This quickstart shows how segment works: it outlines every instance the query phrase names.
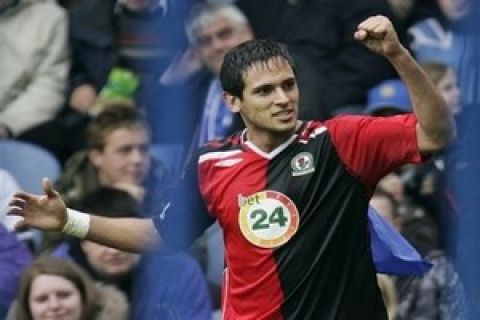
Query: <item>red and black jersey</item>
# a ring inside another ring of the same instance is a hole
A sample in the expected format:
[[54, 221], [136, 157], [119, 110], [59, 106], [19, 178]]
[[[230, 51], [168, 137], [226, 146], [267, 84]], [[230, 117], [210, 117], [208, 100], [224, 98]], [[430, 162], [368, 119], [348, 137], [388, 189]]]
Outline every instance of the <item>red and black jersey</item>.
[[[388, 319], [378, 286], [371, 252], [366, 213], [370, 195], [379, 179], [392, 170], [406, 163], [421, 161], [416, 138], [416, 118], [412, 115], [387, 118], [374, 118], [354, 116], [339, 117], [325, 122], [305, 121], [290, 139], [269, 153], [264, 153], [245, 139], [245, 133], [236, 134], [220, 142], [211, 143], [200, 152], [197, 164], [198, 185], [203, 204], [210, 214], [201, 213], [200, 209], [190, 210], [189, 219], [175, 225], [175, 231], [168, 230], [170, 217], [157, 218], [155, 223], [166, 240], [187, 234], [197, 235], [215, 219], [219, 221], [224, 233], [227, 269], [224, 286], [223, 319], [245, 320], [280, 319]], [[188, 194], [184, 200], [190, 204], [198, 197]], [[178, 225], [189, 227], [179, 232]]]

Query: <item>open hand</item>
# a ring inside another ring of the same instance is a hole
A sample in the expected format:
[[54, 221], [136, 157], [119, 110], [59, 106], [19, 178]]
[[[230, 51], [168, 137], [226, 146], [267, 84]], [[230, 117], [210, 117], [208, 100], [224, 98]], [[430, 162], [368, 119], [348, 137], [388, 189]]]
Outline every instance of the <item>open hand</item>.
[[367, 18], [357, 26], [357, 30], [354, 34], [355, 39], [361, 42], [372, 51], [387, 57], [391, 57], [401, 52], [404, 49], [399, 40], [396, 32], [390, 20], [384, 16], [378, 15]]
[[9, 204], [10, 209], [8, 214], [21, 216], [24, 219], [20, 221], [14, 226], [18, 231], [27, 227], [31, 227], [46, 231], [61, 231], [67, 220], [67, 209], [64, 202], [58, 192], [54, 190], [50, 181], [46, 177], [42, 182], [42, 184], [45, 195], [35, 195], [24, 192], [18, 192], [14, 194]]

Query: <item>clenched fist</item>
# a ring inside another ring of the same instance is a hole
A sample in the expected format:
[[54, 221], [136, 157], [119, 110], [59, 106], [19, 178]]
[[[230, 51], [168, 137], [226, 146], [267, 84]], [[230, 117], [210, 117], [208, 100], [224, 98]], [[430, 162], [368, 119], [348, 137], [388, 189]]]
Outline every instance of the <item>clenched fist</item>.
[[390, 20], [386, 16], [377, 15], [368, 18], [359, 24], [355, 33], [354, 34], [355, 39], [361, 42], [372, 51], [387, 57], [392, 57], [405, 50], [399, 40], [396, 32]]

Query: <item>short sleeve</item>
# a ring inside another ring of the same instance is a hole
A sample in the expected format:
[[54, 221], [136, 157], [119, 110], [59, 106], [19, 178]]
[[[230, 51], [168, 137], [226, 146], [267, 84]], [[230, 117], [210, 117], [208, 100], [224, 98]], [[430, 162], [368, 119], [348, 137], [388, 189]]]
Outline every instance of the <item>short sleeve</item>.
[[351, 173], [358, 178], [370, 188], [374, 188], [378, 181], [386, 174], [407, 163], [421, 163], [424, 159], [419, 152], [416, 133], [417, 120], [414, 114], [389, 117], [346, 116], [332, 119], [325, 123], [331, 135], [335, 148], [341, 159]]

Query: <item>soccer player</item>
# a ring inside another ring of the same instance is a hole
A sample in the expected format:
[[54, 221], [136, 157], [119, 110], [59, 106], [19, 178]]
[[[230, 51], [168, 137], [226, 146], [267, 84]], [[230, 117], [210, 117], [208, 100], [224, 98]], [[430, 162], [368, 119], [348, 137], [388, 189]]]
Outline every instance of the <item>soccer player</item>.
[[294, 68], [289, 55], [282, 46], [268, 40], [251, 40], [237, 47], [225, 56], [220, 76], [225, 98], [233, 112], [240, 112], [247, 129], [223, 140], [210, 143], [199, 151], [199, 156], [185, 176], [186, 188], [154, 219], [106, 219], [67, 209], [61, 199], [48, 180], [43, 181], [45, 195], [40, 196], [19, 192], [12, 199], [10, 213], [22, 215], [25, 219], [18, 225], [61, 231], [124, 250], [140, 251], [160, 245], [185, 246], [217, 219], [223, 228], [227, 267], [225, 275], [223, 313], [225, 319], [387, 319], [373, 264], [367, 225], [367, 205], [376, 184], [383, 175], [408, 162], [419, 163], [427, 155], [444, 147], [454, 134], [454, 122], [437, 90], [399, 41], [391, 22], [384, 16], [373, 16], [360, 23], [354, 37], [374, 52], [382, 55], [391, 62], [410, 91], [414, 113], [386, 118], [347, 116], [323, 122], [298, 120], [298, 91]]

